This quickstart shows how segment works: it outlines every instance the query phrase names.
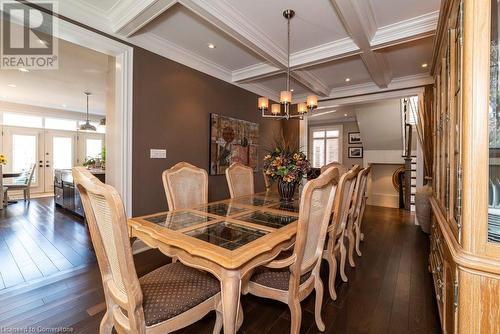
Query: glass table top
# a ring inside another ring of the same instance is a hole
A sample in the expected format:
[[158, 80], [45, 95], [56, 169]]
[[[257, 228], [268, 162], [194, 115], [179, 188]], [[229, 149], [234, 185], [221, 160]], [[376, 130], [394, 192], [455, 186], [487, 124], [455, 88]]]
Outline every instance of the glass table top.
[[277, 203], [279, 202], [279, 199], [278, 199], [274, 197], [266, 197], [250, 196], [246, 196], [248, 197], [237, 198], [232, 201], [235, 203], [244, 204], [248, 205], [257, 206], [264, 206]]
[[185, 234], [223, 248], [230, 250], [234, 250], [251, 242], [267, 234], [267, 232], [259, 230], [247, 228], [236, 224], [224, 221], [220, 221], [208, 226], [187, 232]]
[[294, 216], [290, 216], [282, 214], [278, 214], [270, 212], [260, 211], [256, 211], [236, 218], [236, 219], [247, 222], [274, 228], [280, 228], [294, 222], [298, 220], [298, 218]]
[[227, 216], [236, 214], [249, 210], [245, 208], [239, 207], [236, 205], [228, 203], [213, 203], [215, 204], [210, 204], [196, 208], [194, 209], [196, 210], [205, 212], [221, 216]]
[[163, 226], [172, 230], [177, 230], [185, 228], [202, 223], [211, 221], [216, 219], [214, 218], [200, 214], [195, 213], [188, 211], [180, 211], [176, 212], [171, 212], [149, 217], [143, 219], [147, 221]]
[[295, 199], [291, 202], [281, 202], [277, 204], [270, 206], [269, 208], [281, 210], [298, 213], [299, 212], [300, 202], [298, 199]]

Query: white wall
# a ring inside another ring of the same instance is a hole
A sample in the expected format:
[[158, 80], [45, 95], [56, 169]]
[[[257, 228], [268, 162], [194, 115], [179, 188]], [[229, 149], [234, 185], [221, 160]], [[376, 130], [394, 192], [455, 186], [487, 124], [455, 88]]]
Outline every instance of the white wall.
[[364, 147], [364, 153], [363, 166], [372, 165], [372, 171], [368, 183], [368, 197], [367, 204], [378, 206], [399, 208], [399, 195], [392, 183], [392, 176], [395, 170], [404, 165], [404, 160], [402, 157], [403, 138], [402, 133], [402, 127], [401, 104], [400, 99], [390, 99], [361, 105], [355, 107], [356, 115]]

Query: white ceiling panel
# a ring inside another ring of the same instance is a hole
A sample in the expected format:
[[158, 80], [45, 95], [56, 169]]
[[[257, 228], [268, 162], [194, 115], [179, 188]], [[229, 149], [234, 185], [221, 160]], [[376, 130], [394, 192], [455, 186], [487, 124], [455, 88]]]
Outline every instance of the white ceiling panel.
[[331, 108], [321, 109], [314, 111], [308, 115], [308, 123], [313, 126], [317, 124], [324, 124], [336, 122], [352, 121], [356, 119], [356, 114], [354, 106], [350, 105], [344, 105]]
[[120, 0], [86, 0], [86, 4], [93, 7], [98, 10], [105, 12], [109, 12]]
[[[231, 70], [239, 69], [262, 62], [261, 58], [232, 38], [186, 8], [179, 4], [176, 5], [157, 18], [139, 33], [151, 33], [159, 37], [175, 44], [224, 68]], [[213, 49], [208, 48], [208, 43], [213, 43], [216, 47]]]
[[[273, 91], [278, 93], [286, 89], [286, 74], [277, 75], [260, 79], [255, 82], [264, 86], [269, 89], [273, 90]], [[293, 91], [292, 95], [295, 96], [310, 93], [309, 90], [297, 81], [292, 78], [290, 83], [290, 87]]]
[[381, 27], [433, 12], [439, 10], [441, 1], [439, 0], [367, 0], [363, 1], [371, 2], [376, 21], [378, 27]]
[[[386, 55], [393, 73], [393, 77], [397, 78], [412, 75], [424, 73], [428, 73], [432, 57], [433, 44], [434, 38], [432, 37], [427, 38], [395, 46], [381, 50], [379, 51]], [[426, 68], [421, 67], [424, 64], [429, 64]]]
[[[361, 56], [353, 56], [348, 58], [326, 63], [312, 67], [308, 70], [315, 75], [331, 88], [335, 88], [364, 83], [371, 82], [371, 77], [360, 57]], [[349, 81], [345, 81], [348, 77]]]
[[59, 39], [59, 70], [33, 70], [27, 73], [16, 70], [0, 70], [0, 100], [14, 102], [44, 107], [48, 107], [73, 111], [84, 112], [86, 108], [86, 99], [83, 92], [89, 90], [92, 94], [89, 105], [90, 113], [104, 115], [106, 108], [108, 56], [103, 54]]
[[348, 36], [331, 3], [330, 0], [314, 0], [310, 1], [300, 0], [233, 0], [227, 2], [244, 15], [277, 45], [286, 51], [287, 31], [287, 27], [286, 20], [282, 14], [285, 9], [292, 9], [297, 13], [291, 22], [291, 51], [295, 52], [344, 38]]

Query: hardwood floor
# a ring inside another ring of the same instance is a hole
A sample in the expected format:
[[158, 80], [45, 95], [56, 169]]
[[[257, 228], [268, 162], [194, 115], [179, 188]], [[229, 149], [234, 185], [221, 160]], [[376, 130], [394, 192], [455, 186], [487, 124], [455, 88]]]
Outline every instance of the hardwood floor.
[[[440, 333], [438, 315], [432, 291], [431, 277], [427, 270], [428, 238], [411, 221], [410, 215], [404, 211], [374, 207], [367, 207], [364, 222], [365, 241], [360, 248], [364, 256], [355, 259], [357, 266], [346, 271], [350, 282], [342, 283], [338, 278], [338, 299], [333, 303], [325, 293], [322, 315], [326, 325], [326, 333]], [[86, 272], [43, 286], [37, 286], [5, 293], [0, 292], [0, 323], [4, 328], [15, 327], [49, 328], [60, 327], [60, 331], [71, 329], [73, 333], [98, 333], [99, 323], [103, 315], [103, 294], [97, 265], [91, 265]], [[242, 296], [245, 320], [239, 333], [289, 333], [290, 323], [288, 307], [284, 304], [251, 296]], [[136, 255], [135, 260], [138, 274], [142, 275], [169, 261], [155, 250]], [[318, 333], [314, 320], [314, 294], [302, 302], [303, 312], [302, 333]], [[215, 316], [210, 314], [199, 322], [176, 333], [211, 333]], [[323, 282], [326, 282], [327, 266], [322, 267]]]
[[5, 209], [0, 211], [0, 290], [17, 287], [21, 284], [41, 280], [79, 268], [95, 262], [95, 255], [92, 248], [88, 232], [83, 220], [68, 213], [61, 209], [54, 209], [53, 197], [32, 199], [30, 203], [22, 201], [10, 205]]

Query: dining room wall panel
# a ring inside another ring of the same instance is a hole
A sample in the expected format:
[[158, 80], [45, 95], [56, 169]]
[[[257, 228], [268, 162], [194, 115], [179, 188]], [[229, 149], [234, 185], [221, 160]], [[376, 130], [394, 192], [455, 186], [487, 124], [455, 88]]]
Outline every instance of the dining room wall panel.
[[[161, 172], [182, 160], [208, 170], [209, 158], [210, 113], [216, 113], [260, 124], [260, 141], [259, 164], [266, 150], [272, 146], [273, 139], [282, 129], [282, 122], [268, 119], [263, 119], [257, 109], [257, 95], [248, 91], [135, 46], [134, 51], [134, 104], [133, 127], [133, 215], [136, 216], [168, 209], [161, 181]], [[230, 197], [225, 175], [209, 176], [209, 200], [213, 201]], [[166, 149], [166, 159], [150, 159], [150, 149]], [[264, 184], [261, 172], [255, 172], [255, 191], [264, 191]]]

